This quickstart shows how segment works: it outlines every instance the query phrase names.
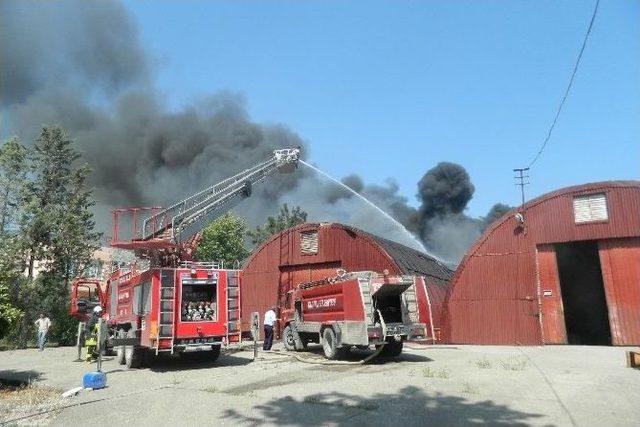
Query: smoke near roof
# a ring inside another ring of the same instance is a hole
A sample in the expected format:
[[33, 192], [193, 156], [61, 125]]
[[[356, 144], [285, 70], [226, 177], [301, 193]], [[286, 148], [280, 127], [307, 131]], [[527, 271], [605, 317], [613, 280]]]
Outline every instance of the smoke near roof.
[[[246, 113], [245, 102], [241, 95], [227, 92], [206, 96], [179, 111], [170, 111], [153, 85], [154, 63], [141, 46], [136, 27], [122, 6], [114, 1], [88, 2], [50, 2], [8, 1], [2, 3], [0, 33], [1, 39], [0, 96], [10, 132], [20, 135], [26, 142], [32, 140], [45, 123], [60, 123], [78, 142], [85, 158], [94, 170], [91, 179], [99, 205], [97, 211], [100, 226], [106, 229], [108, 207], [119, 206], [161, 205], [172, 202], [266, 158], [274, 148], [304, 145], [301, 139], [283, 126], [266, 126], [252, 122]], [[257, 194], [269, 198], [276, 188], [295, 186], [295, 177], [278, 177]]]
[[420, 210], [422, 218], [429, 219], [439, 216], [443, 216], [462, 213], [473, 196], [475, 189], [466, 170], [460, 165], [448, 162], [440, 162], [433, 168], [428, 171], [418, 183], [418, 197], [422, 203]]
[[[238, 93], [224, 92], [206, 96], [178, 111], [170, 110], [155, 85], [156, 63], [141, 45], [136, 25], [120, 3], [107, 0], [96, 2], [68, 1], [46, 2], [5, 0], [0, 5], [0, 102], [5, 121], [2, 138], [16, 133], [26, 142], [33, 140], [45, 123], [58, 123], [70, 132], [93, 169], [91, 184], [95, 187], [97, 223], [104, 230], [108, 230], [108, 209], [120, 206], [165, 205], [216, 182], [265, 158], [277, 147], [303, 146], [303, 156], [309, 158], [309, 147], [297, 134], [283, 125], [266, 125], [254, 122], [247, 114], [245, 99]], [[483, 221], [466, 217], [463, 212], [474, 192], [469, 176], [460, 165], [442, 163], [426, 173], [418, 185], [418, 208], [413, 208], [399, 192], [398, 184], [391, 179], [381, 185], [367, 184], [357, 175], [346, 176], [343, 182], [388, 212], [427, 243], [428, 248], [446, 259], [457, 260], [483, 227]], [[251, 198], [244, 202], [240, 212], [252, 224], [262, 223], [283, 202], [300, 206], [309, 213], [309, 220], [344, 222], [415, 248], [415, 244], [394, 224], [366, 206], [345, 189], [328, 184], [305, 168], [292, 175], [276, 176], [258, 187]]]

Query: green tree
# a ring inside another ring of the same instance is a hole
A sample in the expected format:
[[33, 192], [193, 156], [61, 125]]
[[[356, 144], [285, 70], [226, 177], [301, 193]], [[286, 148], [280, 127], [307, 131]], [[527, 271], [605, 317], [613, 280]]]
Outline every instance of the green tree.
[[298, 206], [293, 207], [291, 211], [286, 203], [281, 206], [279, 213], [276, 217], [270, 216], [267, 219], [266, 223], [262, 226], [257, 226], [255, 230], [247, 233], [253, 244], [257, 246], [264, 242], [272, 235], [285, 230], [299, 224], [306, 222], [308, 214]]
[[[25, 264], [21, 253], [22, 243], [19, 236], [15, 233], [7, 233], [0, 240], [0, 338], [5, 338], [12, 343], [19, 346], [25, 346], [30, 331], [26, 330], [25, 309], [31, 305], [34, 299], [31, 298], [33, 287], [31, 282], [23, 275]], [[26, 333], [22, 334], [23, 329]]]
[[0, 338], [4, 337], [13, 325], [21, 316], [21, 311], [13, 306], [11, 303], [10, 290], [8, 286], [0, 283]]
[[232, 266], [237, 263], [241, 262], [248, 256], [249, 252], [244, 245], [244, 237], [247, 231], [246, 221], [243, 219], [228, 213], [208, 224], [203, 230], [201, 239], [194, 253], [194, 258], [199, 261], [222, 261], [228, 266]]
[[33, 278], [34, 261], [38, 261], [45, 266], [45, 270], [65, 280], [81, 272], [91, 258], [93, 252], [97, 247], [98, 234], [94, 230], [93, 216], [91, 209], [94, 204], [91, 190], [86, 187], [86, 180], [90, 170], [86, 164], [80, 162], [80, 155], [64, 130], [56, 125], [43, 128], [30, 157], [30, 171], [32, 178], [25, 187], [20, 223], [20, 234], [25, 244], [29, 278]]
[[15, 302], [20, 300], [18, 294], [22, 283], [27, 281], [21, 273], [22, 268], [20, 260], [16, 255], [17, 251], [16, 237], [7, 235], [0, 239], [0, 338], [4, 338], [11, 329], [17, 324], [23, 314]]
[[12, 137], [0, 144], [0, 338], [4, 337], [18, 325], [23, 313], [20, 308], [22, 300], [20, 294], [26, 279], [22, 274], [24, 263], [20, 256], [20, 240], [17, 235], [17, 222], [21, 204], [21, 199], [26, 181], [28, 164], [27, 159], [28, 150], [21, 143], [17, 137]]
[[[21, 255], [27, 274], [27, 279], [14, 294], [19, 297], [17, 308], [24, 312], [15, 335], [19, 346], [24, 346], [34, 330], [32, 323], [38, 311], [45, 311], [51, 315], [53, 325], [51, 339], [63, 343], [68, 343], [75, 327], [67, 312], [70, 278], [82, 274], [96, 248], [99, 234], [94, 231], [94, 223], [91, 208], [94, 204], [91, 190], [87, 188], [86, 180], [90, 170], [82, 161], [67, 133], [57, 125], [44, 127], [27, 158], [29, 165], [29, 178], [22, 193], [18, 224], [17, 239], [20, 243]], [[34, 268], [37, 262], [40, 270], [38, 277], [34, 280]]]
[[4, 236], [10, 227], [15, 225], [16, 214], [19, 206], [21, 190], [25, 182], [27, 169], [27, 150], [21, 143], [18, 137], [11, 137], [0, 146], [0, 236]]

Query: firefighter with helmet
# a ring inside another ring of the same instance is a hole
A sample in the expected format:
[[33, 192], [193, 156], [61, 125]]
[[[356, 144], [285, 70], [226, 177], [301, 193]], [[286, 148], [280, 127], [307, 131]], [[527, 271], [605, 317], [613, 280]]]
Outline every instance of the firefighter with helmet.
[[99, 304], [98, 306], [94, 307], [92, 315], [87, 324], [86, 331], [87, 337], [85, 341], [85, 346], [87, 350], [87, 354], [85, 360], [90, 363], [97, 360], [99, 355], [98, 350], [98, 322], [101, 316], [102, 308]]

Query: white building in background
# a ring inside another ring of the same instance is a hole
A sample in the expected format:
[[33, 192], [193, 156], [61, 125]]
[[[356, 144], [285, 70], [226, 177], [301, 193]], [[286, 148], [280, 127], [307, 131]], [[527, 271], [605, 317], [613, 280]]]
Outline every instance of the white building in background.
[[83, 276], [101, 279], [106, 279], [114, 271], [119, 268], [125, 268], [137, 260], [133, 252], [108, 246], [102, 246], [94, 252], [92, 262], [85, 272]]
[[[102, 246], [96, 250], [93, 254], [92, 260], [90, 264], [83, 275], [84, 277], [88, 277], [106, 280], [112, 272], [119, 268], [126, 268], [132, 263], [136, 261], [135, 254], [131, 251], [115, 248], [108, 246]], [[47, 269], [48, 260], [34, 260], [33, 277], [37, 278], [41, 272]], [[28, 269], [25, 269], [24, 275], [28, 277]]]

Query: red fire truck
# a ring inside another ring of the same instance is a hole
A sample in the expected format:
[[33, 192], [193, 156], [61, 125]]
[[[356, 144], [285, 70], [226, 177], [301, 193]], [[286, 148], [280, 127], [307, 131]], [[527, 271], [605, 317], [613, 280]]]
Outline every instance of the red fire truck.
[[[123, 274], [118, 270], [107, 280], [106, 285], [95, 279], [76, 279], [72, 285], [71, 313], [85, 322], [91, 310], [97, 305], [105, 307], [103, 314], [110, 328], [111, 343], [120, 341], [130, 345], [117, 345], [115, 349], [118, 362], [130, 368], [143, 366], [149, 356], [163, 352], [179, 352], [183, 355], [194, 356], [215, 360], [220, 355], [220, 346], [240, 342], [242, 332], [239, 327], [240, 311], [240, 270], [221, 269], [218, 265], [206, 263], [183, 262], [179, 268], [155, 268], [140, 272], [131, 271]], [[197, 350], [212, 350], [205, 353]]]
[[284, 324], [283, 339], [286, 349], [292, 351], [306, 349], [307, 344], [311, 342], [322, 344], [325, 357], [329, 359], [341, 358], [351, 347], [366, 348], [373, 345], [381, 350], [381, 356], [394, 357], [402, 353], [403, 341], [408, 339], [423, 338], [427, 333], [425, 323], [418, 323], [418, 317], [414, 284], [415, 276], [395, 276], [383, 275], [373, 272], [361, 272], [347, 273], [340, 270], [338, 276], [299, 285], [287, 294], [285, 306], [281, 312]]
[[[103, 307], [103, 315], [109, 326], [110, 341], [117, 353], [117, 360], [129, 368], [143, 366], [149, 357], [164, 352], [192, 355], [213, 360], [219, 356], [221, 346], [240, 342], [243, 332], [240, 327], [241, 274], [238, 269], [225, 269], [223, 265], [192, 262], [191, 256], [199, 238], [199, 232], [204, 223], [227, 211], [237, 202], [250, 195], [253, 186], [276, 172], [291, 173], [297, 165], [299, 149], [275, 150], [271, 158], [165, 209], [157, 208], [118, 209], [113, 211], [114, 223], [111, 246], [134, 251], [139, 258], [146, 259], [151, 267], [139, 271], [135, 265], [126, 271], [116, 270], [104, 283], [95, 279], [77, 278], [71, 285], [70, 313], [84, 322], [97, 304]], [[121, 221], [127, 224], [128, 236], [120, 227]]]

